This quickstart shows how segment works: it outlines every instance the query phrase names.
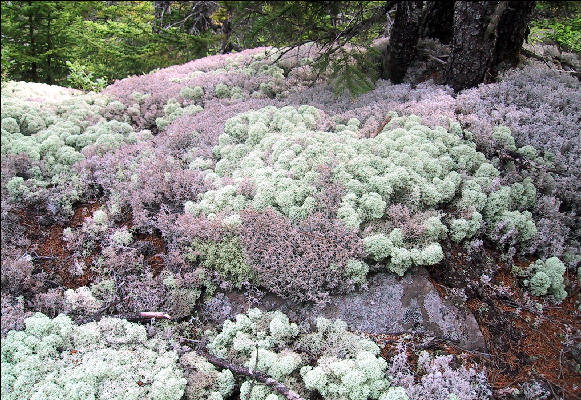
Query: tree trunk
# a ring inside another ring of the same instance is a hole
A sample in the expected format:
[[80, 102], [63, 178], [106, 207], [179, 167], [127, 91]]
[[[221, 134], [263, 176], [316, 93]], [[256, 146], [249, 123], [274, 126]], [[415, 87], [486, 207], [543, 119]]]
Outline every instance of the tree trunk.
[[420, 36], [437, 39], [443, 44], [447, 44], [451, 43], [453, 36], [454, 14], [454, 0], [446, 0], [444, 1], [428, 1], [422, 17], [420, 32]]
[[30, 54], [33, 59], [29, 72], [29, 77], [27, 80], [34, 82], [39, 82], [38, 73], [36, 44], [34, 30], [34, 21], [32, 9], [32, 1], [28, 1], [29, 11], [28, 19], [29, 37]]
[[528, 27], [533, 9], [535, 8], [535, 1], [526, 2], [524, 1], [509, 1], [508, 6], [501, 18], [499, 23], [494, 64], [496, 71], [500, 63], [505, 63], [514, 68], [518, 62], [520, 52], [523, 42], [528, 35], [529, 31]]
[[49, 10], [47, 18], [47, 62], [46, 83], [53, 84], [52, 67], [52, 52], [53, 48], [52, 39], [51, 25], [52, 19], [52, 15]]
[[456, 1], [454, 9], [454, 35], [452, 45], [452, 50], [445, 73], [446, 82], [456, 91], [473, 87], [491, 78], [491, 68], [494, 62], [498, 28], [501, 17], [509, 2], [487, 1], [470, 2], [466, 1]]
[[224, 21], [223, 20], [221, 31], [222, 35], [221, 44], [220, 54], [226, 54], [231, 52], [234, 48], [232, 41], [231, 43], [232, 27], [232, 14], [229, 8], [227, 10], [228, 14], [228, 18]]
[[422, 1], [402, 1], [397, 4], [395, 18], [390, 37], [390, 45], [383, 57], [382, 64], [382, 78], [389, 79], [394, 83], [398, 83], [402, 82], [408, 67], [415, 56], [417, 48], [417, 43], [419, 36], [419, 28], [422, 9]]
[[480, 83], [490, 81], [494, 79], [502, 63], [508, 63], [513, 66], [517, 63], [520, 50], [524, 39], [528, 32], [528, 25], [535, 2], [507, 1], [480, 1], [476, 2], [462, 1], [456, 1], [454, 11], [454, 34], [451, 53], [445, 74], [446, 82], [456, 91], [476, 86]]
[[171, 1], [154, 1], [154, 14], [153, 29], [153, 33], [160, 33], [163, 28], [163, 19], [165, 15], [171, 13]]

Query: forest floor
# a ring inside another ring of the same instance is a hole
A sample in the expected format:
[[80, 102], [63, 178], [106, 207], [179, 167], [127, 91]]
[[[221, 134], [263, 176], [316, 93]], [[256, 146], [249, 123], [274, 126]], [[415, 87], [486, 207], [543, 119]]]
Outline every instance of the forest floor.
[[[488, 377], [497, 398], [510, 398], [518, 385], [533, 380], [544, 382], [556, 398], [581, 398], [581, 377], [576, 367], [581, 361], [581, 355], [578, 344], [581, 339], [581, 322], [578, 317], [577, 303], [581, 290], [577, 284], [561, 304], [537, 308], [527, 305], [528, 296], [498, 251], [489, 249], [481, 260], [471, 259], [461, 252], [461, 248], [447, 249], [449, 255], [446, 268], [436, 266], [429, 268], [430, 279], [442, 297], [446, 297], [451, 290], [465, 288], [466, 298], [465, 304], [475, 316], [487, 345], [487, 352], [471, 351], [460, 347], [450, 340], [405, 333], [397, 335], [369, 334], [382, 348], [382, 354], [388, 361], [398, 352], [397, 345], [402, 341], [407, 345], [408, 357], [412, 366], [417, 365], [417, 359], [420, 349], [439, 354], [469, 355], [465, 362], [486, 366]], [[47, 229], [38, 222], [41, 216], [22, 210], [18, 213], [22, 225], [28, 227], [27, 237], [33, 245], [38, 267], [48, 273], [58, 275], [65, 287], [74, 289], [88, 284], [92, 278], [89, 273], [78, 276], [71, 275], [73, 258], [63, 239], [63, 230], [67, 227], [77, 227], [101, 205], [96, 202], [76, 205], [74, 215], [67, 226], [56, 224]], [[140, 235], [139, 240], [150, 242], [153, 249], [145, 261], [159, 273], [163, 265], [162, 256], [165, 250], [165, 243], [159, 235]], [[483, 263], [487, 265], [485, 269], [492, 272], [490, 281], [483, 285], [480, 279]], [[526, 268], [531, 260], [522, 260], [517, 264], [521, 268]], [[100, 249], [96, 249], [88, 258], [93, 257]]]

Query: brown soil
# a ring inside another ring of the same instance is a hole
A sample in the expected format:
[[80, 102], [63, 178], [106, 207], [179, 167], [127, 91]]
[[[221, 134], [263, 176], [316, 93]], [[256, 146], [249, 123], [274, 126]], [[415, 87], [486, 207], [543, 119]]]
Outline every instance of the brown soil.
[[[471, 261], [457, 249], [452, 249], [450, 255], [448, 265], [432, 268], [430, 272], [438, 290], [443, 291], [445, 287], [467, 288], [466, 293], [469, 298], [467, 305], [474, 314], [486, 341], [490, 357], [481, 357], [480, 362], [486, 366], [490, 381], [498, 397], [511, 393], [510, 389], [528, 381], [535, 380], [541, 381], [548, 385], [556, 398], [581, 398], [581, 376], [575, 369], [579, 359], [579, 349], [581, 345], [581, 314], [576, 304], [579, 294], [579, 287], [568, 288], [569, 295], [563, 303], [555, 305], [549, 303], [541, 310], [528, 305], [526, 291], [519, 286], [519, 281], [500, 258], [500, 254], [489, 250], [484, 259]], [[483, 273], [487, 273], [493, 279], [485, 285], [476, 278]], [[526, 269], [532, 260], [521, 260], [515, 263], [521, 269]], [[533, 297], [541, 304], [543, 300]]]
[[[44, 272], [51, 273], [56, 273], [61, 279], [65, 288], [77, 288], [81, 286], [86, 286], [93, 278], [91, 270], [86, 268], [85, 274], [78, 276], [72, 274], [74, 260], [63, 238], [63, 231], [66, 226], [59, 224], [52, 224], [47, 232], [38, 231], [29, 233], [31, 239], [36, 242], [35, 249], [37, 256], [35, 264], [41, 267]], [[73, 217], [68, 225], [73, 228], [81, 226], [85, 218], [93, 214], [93, 212], [102, 205], [98, 203], [85, 203], [76, 206]], [[93, 257], [97, 254], [99, 249], [96, 249], [85, 261], [85, 265], [90, 265]], [[36, 241], [33, 240], [37, 237]]]
[[166, 254], [166, 244], [164, 240], [160, 237], [156, 235], [152, 234], [140, 234], [136, 235], [136, 241], [142, 241], [149, 242], [152, 246], [154, 250], [152, 255], [145, 256], [145, 261], [153, 271], [154, 276], [156, 276], [166, 267], [165, 262], [161, 255]]
[[[28, 210], [21, 209], [16, 212], [19, 218], [21, 225], [26, 227], [26, 237], [34, 244], [32, 249], [35, 255], [35, 265], [43, 271], [50, 274], [56, 274], [61, 280], [64, 287], [75, 289], [79, 287], [88, 285], [95, 277], [91, 268], [85, 268], [85, 273], [78, 276], [71, 273], [74, 268], [74, 259], [67, 247], [67, 243], [63, 239], [63, 230], [67, 227], [76, 228], [81, 226], [86, 218], [90, 216], [103, 205], [98, 202], [77, 204], [74, 208], [74, 215], [67, 224], [54, 223], [48, 227], [42, 227], [39, 223], [40, 216]], [[136, 240], [150, 243], [153, 250], [151, 254], [146, 255], [145, 261], [153, 271], [157, 275], [165, 268], [165, 262], [162, 256], [166, 251], [166, 244], [162, 238], [153, 234], [136, 234]], [[96, 248], [84, 261], [86, 266], [90, 267], [95, 258], [99, 255], [101, 248]]]

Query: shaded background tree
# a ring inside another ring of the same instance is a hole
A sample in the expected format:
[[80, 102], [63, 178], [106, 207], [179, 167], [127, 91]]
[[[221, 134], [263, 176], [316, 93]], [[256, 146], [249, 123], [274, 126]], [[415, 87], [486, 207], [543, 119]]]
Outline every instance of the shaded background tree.
[[[457, 1], [429, 2], [413, 1], [362, 2], [235, 2], [233, 26], [242, 47], [272, 44], [291, 48], [314, 42], [321, 46], [316, 61], [321, 61], [319, 68], [324, 69], [330, 66], [331, 56], [335, 56], [334, 70], [350, 64], [344, 50], [354, 48], [345, 45], [370, 48], [372, 40], [380, 37], [386, 25], [394, 16], [389, 32], [389, 45], [382, 58], [381, 77], [401, 83], [416, 54], [418, 40], [422, 38], [434, 38], [451, 45], [452, 53], [448, 60], [444, 79], [457, 91], [494, 78], [501, 63], [506, 62], [513, 66], [518, 58], [518, 53], [527, 34], [527, 29], [535, 2], [503, 1], [485, 1], [477, 2]], [[360, 57], [355, 61], [368, 61], [367, 57]]]
[[2, 1], [2, 73], [12, 79], [51, 83], [66, 84], [69, 71], [66, 62], [70, 61], [83, 66], [97, 77], [103, 77], [111, 80], [148, 72], [153, 69], [181, 63], [216, 52], [219, 41], [210, 31], [208, 18], [187, 18], [191, 15], [199, 15], [190, 3], [205, 3], [205, 15], [212, 11], [206, 8], [212, 2], [186, 2], [173, 6], [174, 12], [165, 18], [166, 23], [157, 30], [155, 23], [155, 11], [153, 2], [108, 2], [102, 1], [84, 2], [51, 1], [31, 2]]
[[[492, 80], [503, 67], [516, 65], [520, 47], [526, 37], [535, 2], [509, 1], [486, 1], [474, 2], [446, 0], [442, 1], [200, 1], [70, 2], [60, 1], [24, 2], [2, 1], [2, 77], [12, 79], [74, 85], [77, 80], [66, 79], [72, 70], [67, 61], [89, 76], [111, 80], [145, 72], [212, 54], [225, 53], [260, 46], [272, 46], [283, 48], [283, 53], [307, 44], [316, 51], [307, 55], [316, 69], [336, 84], [338, 92], [348, 88], [354, 94], [372, 89], [374, 80], [381, 77], [400, 83], [405, 78], [407, 69], [417, 57], [417, 44], [421, 39], [432, 38], [451, 47], [451, 56], [439, 60], [446, 65], [443, 81], [458, 90]], [[541, 16], [533, 25], [535, 32], [543, 32], [565, 48], [581, 52], [581, 32], [580, 2], [540, 2], [536, 12]], [[376, 51], [382, 47], [373, 45], [374, 40], [383, 38], [390, 43], [382, 56]], [[558, 16], [559, 20], [549, 20], [550, 16]]]
[[473, 2], [457, 1], [454, 5], [454, 29], [452, 45], [452, 52], [447, 64], [444, 81], [457, 91], [475, 86], [482, 82], [494, 80], [500, 64], [506, 61], [513, 65], [517, 63], [519, 53], [526, 35], [531, 13], [534, 7], [534, 2], [507, 1], [477, 1]]

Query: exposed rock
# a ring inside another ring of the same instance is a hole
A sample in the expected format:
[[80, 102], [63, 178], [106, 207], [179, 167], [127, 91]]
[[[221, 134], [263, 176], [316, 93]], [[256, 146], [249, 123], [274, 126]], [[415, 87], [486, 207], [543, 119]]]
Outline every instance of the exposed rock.
[[[427, 271], [421, 267], [401, 278], [391, 274], [379, 273], [371, 277], [368, 283], [368, 290], [344, 295], [335, 295], [330, 297], [330, 302], [321, 310], [310, 304], [306, 305], [293, 303], [268, 293], [255, 304], [249, 304], [244, 295], [239, 292], [232, 292], [220, 297], [220, 301], [225, 303], [219, 307], [223, 318], [231, 318], [253, 306], [269, 311], [278, 309], [297, 321], [305, 321], [312, 324], [317, 316], [344, 320], [351, 330], [378, 334], [382, 333], [389, 334], [409, 332], [446, 338], [455, 342], [461, 347], [470, 350], [486, 350], [485, 342], [475, 318], [467, 308], [456, 306], [451, 299], [442, 299], [438, 292], [429, 280]], [[223, 310], [229, 310], [228, 316]]]

